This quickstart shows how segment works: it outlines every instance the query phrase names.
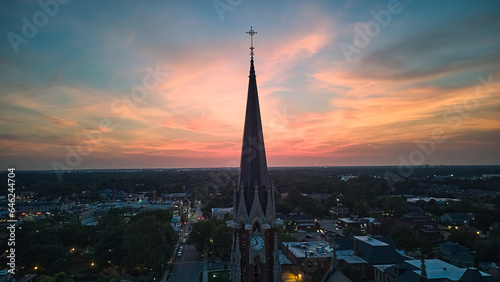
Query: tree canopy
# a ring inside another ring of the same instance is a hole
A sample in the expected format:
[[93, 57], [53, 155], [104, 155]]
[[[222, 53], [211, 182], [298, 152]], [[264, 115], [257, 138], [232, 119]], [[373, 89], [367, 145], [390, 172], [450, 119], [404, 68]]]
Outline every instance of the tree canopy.
[[188, 238], [189, 243], [195, 246], [198, 251], [203, 252], [207, 250], [213, 252], [213, 255], [226, 257], [228, 255], [231, 249], [232, 239], [232, 230], [223, 220], [213, 219], [203, 220], [199, 221], [191, 225], [191, 231]]

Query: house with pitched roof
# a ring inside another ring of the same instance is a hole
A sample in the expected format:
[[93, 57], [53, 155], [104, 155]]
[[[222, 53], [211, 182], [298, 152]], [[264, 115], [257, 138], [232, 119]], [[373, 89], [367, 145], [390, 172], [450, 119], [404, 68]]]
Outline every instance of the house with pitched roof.
[[474, 265], [474, 258], [469, 252], [468, 248], [459, 244], [450, 242], [440, 244], [440, 250], [439, 254], [441, 258], [451, 263], [456, 266], [461, 267], [470, 267]]
[[471, 213], [446, 213], [441, 216], [441, 221], [445, 224], [458, 226], [456, 225], [466, 225], [473, 218], [473, 214]]
[[386, 235], [390, 233], [393, 229], [400, 226], [404, 226], [410, 228], [414, 232], [415, 236], [420, 237], [425, 236], [432, 240], [438, 237], [440, 233], [439, 227], [435, 221], [431, 218], [427, 216], [411, 215], [413, 216], [408, 215], [404, 217], [392, 217], [380, 218], [373, 222], [368, 224], [368, 233], [372, 235]]
[[456, 281], [465, 282], [492, 282], [497, 281], [494, 277], [473, 267], [465, 268], [461, 268], [437, 259], [429, 259], [425, 260], [405, 260], [400, 263], [392, 265], [374, 265], [374, 282], [385, 282], [389, 281], [396, 282], [419, 282], [423, 281], [446, 282]]
[[374, 237], [370, 236], [353, 236], [352, 234], [347, 237], [348, 238], [336, 240], [336, 243], [339, 247], [337, 254], [338, 263], [341, 268], [347, 265], [354, 267], [360, 270], [363, 276], [363, 281], [370, 281], [374, 279], [374, 265], [391, 265], [400, 263], [411, 258], [398, 252], [392, 240], [389, 236], [378, 236]]

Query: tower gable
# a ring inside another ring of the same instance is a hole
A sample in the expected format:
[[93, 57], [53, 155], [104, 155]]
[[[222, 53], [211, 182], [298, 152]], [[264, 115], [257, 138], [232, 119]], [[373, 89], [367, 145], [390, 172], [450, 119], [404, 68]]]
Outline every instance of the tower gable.
[[253, 226], [256, 222], [259, 223], [260, 228], [262, 228], [265, 223], [265, 216], [261, 206], [260, 201], [258, 195], [259, 191], [259, 187], [255, 185], [254, 190], [254, 199], [252, 205], [252, 207], [249, 214], [249, 223]]

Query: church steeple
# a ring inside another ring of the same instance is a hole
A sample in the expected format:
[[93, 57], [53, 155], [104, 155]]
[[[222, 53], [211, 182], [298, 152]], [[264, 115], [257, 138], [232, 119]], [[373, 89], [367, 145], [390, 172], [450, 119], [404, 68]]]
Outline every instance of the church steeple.
[[233, 193], [233, 220], [227, 223], [234, 229], [233, 237], [232, 266], [231, 281], [262, 282], [281, 281], [281, 269], [279, 265], [279, 254], [276, 236], [276, 228], [282, 221], [276, 220], [274, 194], [274, 190], [268, 179], [268, 173], [258, 95], [254, 62], [253, 36], [257, 33], [252, 29], [247, 33], [251, 36], [250, 69], [245, 120], [243, 135], [240, 167], [238, 184]]
[[[254, 62], [254, 58], [253, 35], [257, 34], [252, 28], [248, 33], [251, 37], [251, 51], [250, 70], [244, 131], [240, 166], [239, 185], [246, 187], [247, 210], [250, 210], [253, 202], [253, 187], [257, 185], [259, 187], [265, 187], [269, 185], [267, 169], [267, 165], [261, 119], [258, 95], [255, 71]], [[263, 197], [263, 189], [259, 189], [259, 199], [262, 206], [265, 207], [267, 203], [267, 197]]]

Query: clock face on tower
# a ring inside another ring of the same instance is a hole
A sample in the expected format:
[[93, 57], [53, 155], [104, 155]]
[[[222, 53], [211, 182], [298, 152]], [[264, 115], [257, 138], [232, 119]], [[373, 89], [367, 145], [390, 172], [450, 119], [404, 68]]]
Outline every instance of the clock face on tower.
[[264, 247], [264, 239], [260, 236], [257, 235], [253, 237], [250, 242], [250, 247], [255, 251], [259, 251], [263, 249]]

